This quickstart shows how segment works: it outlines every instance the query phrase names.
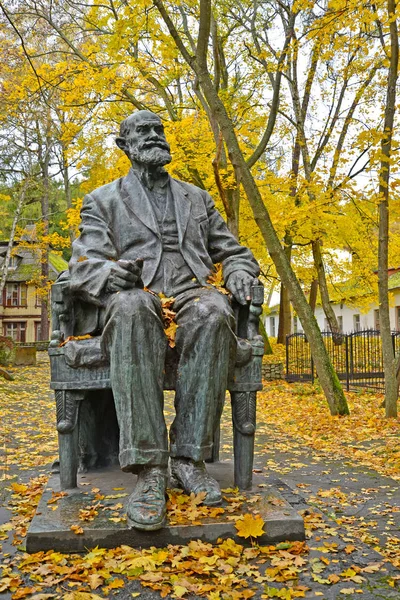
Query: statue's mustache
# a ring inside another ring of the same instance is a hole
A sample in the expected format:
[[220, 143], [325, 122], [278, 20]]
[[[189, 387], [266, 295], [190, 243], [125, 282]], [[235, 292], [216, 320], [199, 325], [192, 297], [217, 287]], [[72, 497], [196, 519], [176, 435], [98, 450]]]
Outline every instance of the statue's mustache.
[[161, 141], [154, 141], [152, 142], [147, 142], [141, 145], [139, 149], [140, 150], [144, 150], [151, 149], [156, 147], [169, 152], [170, 148], [169, 144], [165, 142]]

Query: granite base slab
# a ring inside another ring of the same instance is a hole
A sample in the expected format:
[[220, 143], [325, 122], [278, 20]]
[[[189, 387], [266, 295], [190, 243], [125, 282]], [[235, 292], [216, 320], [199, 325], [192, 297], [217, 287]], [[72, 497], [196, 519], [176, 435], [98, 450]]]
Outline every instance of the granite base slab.
[[[184, 523], [168, 523], [167, 526], [157, 531], [147, 532], [129, 528], [124, 517], [126, 503], [134, 487], [136, 476], [122, 472], [117, 468], [110, 468], [79, 475], [78, 488], [67, 491], [67, 495], [58, 498], [60, 487], [58, 475], [52, 476], [43, 494], [26, 538], [26, 548], [29, 553], [50, 550], [65, 552], [83, 552], [96, 546], [110, 548], [125, 545], [133, 547], [164, 547], [170, 544], [185, 544], [194, 539], [213, 543], [219, 538], [232, 538], [242, 544], [244, 540], [238, 537], [234, 521], [228, 511], [213, 518], [209, 517], [202, 519], [200, 524]], [[290, 505], [286, 502], [275, 488], [264, 485], [262, 477], [255, 475], [253, 489], [244, 493], [246, 499], [240, 510], [244, 513], [257, 510], [265, 522], [263, 536], [258, 538], [258, 543], [265, 544], [305, 539], [304, 524], [302, 519]], [[222, 462], [207, 465], [208, 472], [219, 481], [222, 489], [231, 488], [233, 479], [233, 464], [229, 462]], [[84, 521], [79, 518], [82, 512], [98, 504], [97, 514], [92, 521]], [[83, 529], [83, 533], [74, 533], [70, 526], [76, 526]], [[228, 508], [230, 503], [224, 502], [222, 507]], [[252, 501], [247, 505], [247, 498]]]

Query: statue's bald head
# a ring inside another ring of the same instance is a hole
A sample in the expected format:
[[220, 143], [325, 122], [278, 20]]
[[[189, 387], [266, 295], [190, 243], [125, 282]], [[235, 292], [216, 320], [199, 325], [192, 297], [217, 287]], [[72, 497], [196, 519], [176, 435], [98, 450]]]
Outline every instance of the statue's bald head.
[[138, 124], [148, 123], [152, 123], [157, 124], [162, 126], [162, 122], [158, 115], [147, 110], [140, 110], [128, 116], [128, 117], [121, 122], [120, 127], [120, 137], [126, 138], [129, 134], [132, 129], [136, 128]]
[[116, 138], [116, 142], [119, 148], [125, 152], [132, 162], [150, 164], [156, 166], [163, 166], [171, 161], [170, 148], [165, 137], [163, 125], [161, 119], [155, 114], [146, 110], [139, 110], [128, 117], [120, 124], [120, 137]]

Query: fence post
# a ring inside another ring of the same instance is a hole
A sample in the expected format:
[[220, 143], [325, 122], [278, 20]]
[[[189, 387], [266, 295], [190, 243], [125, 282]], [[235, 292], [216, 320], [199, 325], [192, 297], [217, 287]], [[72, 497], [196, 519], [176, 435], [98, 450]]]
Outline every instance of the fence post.
[[345, 338], [346, 359], [346, 390], [349, 391], [349, 354], [348, 339], [348, 335], [346, 335]]
[[352, 374], [354, 370], [354, 365], [353, 346], [353, 336], [352, 334], [348, 334], [350, 335], [350, 342], [349, 361], [349, 373], [351, 370]]
[[290, 334], [286, 335], [286, 376], [290, 375], [289, 374], [289, 340]]

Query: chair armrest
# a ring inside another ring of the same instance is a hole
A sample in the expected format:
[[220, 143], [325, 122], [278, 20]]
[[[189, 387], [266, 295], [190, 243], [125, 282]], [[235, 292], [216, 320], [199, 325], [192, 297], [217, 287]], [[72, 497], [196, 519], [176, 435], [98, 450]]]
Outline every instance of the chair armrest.
[[264, 299], [264, 287], [260, 282], [256, 285], [251, 286], [251, 300], [249, 304], [245, 306], [241, 305], [234, 301], [233, 305], [237, 323], [236, 333], [238, 337], [248, 340], [256, 340], [259, 336], [259, 319], [262, 312], [262, 306]]
[[259, 322], [260, 316], [262, 312], [262, 305], [264, 301], [264, 286], [259, 282], [258, 284], [251, 287], [251, 300], [249, 308], [249, 312], [247, 326], [248, 339], [252, 340], [253, 339], [259, 336]]
[[68, 337], [74, 334], [74, 305], [72, 295], [70, 291], [70, 279], [68, 271], [64, 271], [53, 284], [51, 290], [51, 299], [52, 321], [53, 328], [50, 345], [52, 347], [57, 346]]

